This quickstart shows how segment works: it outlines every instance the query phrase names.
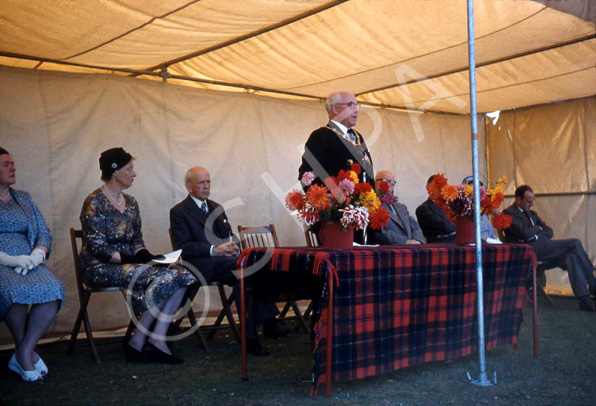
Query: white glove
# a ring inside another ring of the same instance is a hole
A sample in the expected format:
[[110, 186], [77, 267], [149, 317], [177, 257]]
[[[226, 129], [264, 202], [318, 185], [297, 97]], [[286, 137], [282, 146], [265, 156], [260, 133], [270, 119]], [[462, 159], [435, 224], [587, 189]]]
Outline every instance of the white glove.
[[32, 269], [38, 266], [45, 261], [46, 255], [46, 254], [43, 249], [38, 248], [34, 248], [30, 256], [33, 262], [33, 266], [28, 269]]
[[7, 254], [3, 252], [0, 252], [0, 264], [10, 267], [14, 267], [29, 268], [29, 266], [33, 264], [33, 261], [30, 255], [24, 255], [12, 256]]

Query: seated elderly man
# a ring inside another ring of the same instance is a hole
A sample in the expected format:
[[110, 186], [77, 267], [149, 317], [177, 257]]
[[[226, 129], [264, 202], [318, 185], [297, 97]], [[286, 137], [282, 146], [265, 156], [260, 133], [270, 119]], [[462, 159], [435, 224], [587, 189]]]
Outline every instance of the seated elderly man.
[[426, 187], [430, 197], [416, 209], [416, 216], [427, 242], [432, 243], [438, 242], [445, 243], [456, 242], [456, 226], [449, 218], [443, 209], [435, 203], [430, 194], [432, 183], [436, 175], [433, 175], [428, 179]]
[[531, 210], [534, 202], [535, 196], [531, 188], [525, 184], [516, 189], [514, 203], [503, 211], [512, 217], [512, 225], [505, 230], [505, 237], [507, 242], [529, 244], [533, 249], [539, 261], [545, 261], [568, 271], [569, 279], [574, 295], [579, 301], [580, 310], [589, 311], [595, 311], [595, 306], [590, 297], [590, 292], [594, 293], [596, 288], [596, 279], [594, 275], [595, 268], [578, 239], [553, 240], [553, 231], [538, 215], [535, 211]]
[[[483, 239], [492, 238], [490, 239], [499, 240], [498, 236], [497, 236], [488, 216], [486, 215], [481, 215], [480, 221], [481, 237]], [[462, 182], [463, 185], [473, 185], [473, 176], [469, 176], [464, 178]], [[479, 181], [480, 186], [483, 187], [483, 182]]]
[[[234, 296], [237, 308], [240, 309], [239, 292], [234, 273], [237, 256], [240, 251], [223, 207], [214, 201], [210, 199], [211, 181], [209, 172], [205, 168], [197, 167], [188, 170], [185, 176], [185, 185], [189, 195], [170, 210], [170, 222], [172, 242], [175, 249], [182, 249], [182, 258], [199, 270], [206, 282], [216, 281], [234, 286]], [[266, 356], [270, 354], [262, 347], [257, 337], [256, 325], [263, 323], [263, 333], [266, 338], [278, 339], [289, 332], [277, 329], [274, 317], [279, 313], [274, 303], [260, 303], [249, 306], [246, 332], [248, 352], [256, 356]]]
[[[410, 215], [406, 206], [395, 201], [393, 204], [388, 205], [383, 202], [383, 206], [389, 213], [390, 218], [388, 224], [380, 230], [368, 229], [368, 242], [371, 244], [420, 244], [425, 242], [422, 231], [414, 218]], [[380, 182], [386, 182], [389, 186], [389, 191], [393, 196], [395, 183], [393, 173], [387, 170], [383, 170], [376, 175], [375, 182], [375, 186], [377, 193], [381, 193]]]

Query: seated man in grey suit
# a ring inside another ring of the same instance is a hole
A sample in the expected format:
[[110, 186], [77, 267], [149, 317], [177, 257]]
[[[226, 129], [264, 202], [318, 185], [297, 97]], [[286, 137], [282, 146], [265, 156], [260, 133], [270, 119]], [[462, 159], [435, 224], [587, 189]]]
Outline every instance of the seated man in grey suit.
[[[207, 282], [216, 281], [234, 286], [234, 291], [237, 308], [239, 309], [239, 294], [234, 273], [237, 257], [240, 251], [224, 210], [222, 206], [209, 199], [211, 183], [209, 173], [205, 168], [196, 167], [188, 170], [185, 176], [185, 185], [189, 195], [170, 210], [170, 226], [172, 241], [174, 249], [182, 249], [182, 259], [193, 265], [202, 275]], [[257, 338], [256, 325], [264, 321], [264, 335], [269, 338], [279, 338], [287, 333], [278, 330], [275, 324], [275, 316], [280, 312], [272, 302], [250, 306], [246, 330], [248, 351], [255, 356], [265, 356], [269, 353], [261, 346]]]
[[443, 209], [437, 205], [430, 196], [430, 187], [436, 175], [433, 175], [428, 179], [426, 187], [429, 192], [429, 198], [416, 209], [416, 214], [419, 224], [428, 243], [435, 243], [437, 242], [446, 243], [456, 242], [456, 225], [448, 219], [449, 218]]
[[595, 268], [578, 239], [553, 240], [553, 231], [538, 215], [535, 211], [531, 210], [535, 197], [531, 188], [525, 184], [517, 188], [515, 192], [515, 202], [503, 211], [512, 217], [512, 225], [504, 230], [506, 242], [529, 244], [533, 249], [539, 261], [545, 261], [568, 271], [569, 279], [574, 295], [579, 301], [579, 310], [590, 311], [595, 311], [595, 306], [590, 297], [590, 293], [594, 294], [596, 287], [596, 279], [594, 275]]
[[[388, 224], [380, 230], [368, 229], [368, 243], [373, 244], [420, 244], [425, 242], [422, 231], [414, 218], [409, 214], [406, 205], [396, 202], [390, 205], [383, 203], [383, 207], [388, 210], [390, 218]], [[376, 175], [375, 182], [375, 187], [378, 193], [381, 193], [380, 184], [383, 180], [389, 184], [389, 191], [392, 195], [394, 191], [395, 182], [393, 174], [387, 170], [382, 170]]]

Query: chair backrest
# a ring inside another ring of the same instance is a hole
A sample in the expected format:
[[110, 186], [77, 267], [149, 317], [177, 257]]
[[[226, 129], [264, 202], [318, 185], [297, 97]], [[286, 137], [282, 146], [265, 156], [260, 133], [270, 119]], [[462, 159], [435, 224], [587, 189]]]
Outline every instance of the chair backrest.
[[244, 227], [240, 225], [238, 226], [238, 230], [241, 248], [244, 249], [251, 247], [278, 247], [279, 243], [274, 225], [272, 224], [266, 226]]
[[308, 247], [316, 247], [320, 246], [320, 243], [317, 234], [311, 231], [310, 230], [305, 224], [303, 227], [304, 228], [304, 232], [306, 243]]
[[77, 287], [79, 295], [79, 298], [82, 302], [84, 288], [80, 276], [80, 271], [81, 269], [79, 259], [79, 249], [77, 239], [81, 241], [81, 246], [82, 246], [84, 235], [82, 230], [76, 230], [71, 227], [69, 231], [70, 231], [70, 236], [73, 258], [75, 273]]
[[504, 231], [501, 229], [499, 229], [495, 228], [498, 237], [501, 242], [505, 243], [506, 241]]
[[174, 250], [174, 246], [172, 236], [172, 232], [171, 228], [168, 228], [168, 233], [170, 240], [172, 250]]

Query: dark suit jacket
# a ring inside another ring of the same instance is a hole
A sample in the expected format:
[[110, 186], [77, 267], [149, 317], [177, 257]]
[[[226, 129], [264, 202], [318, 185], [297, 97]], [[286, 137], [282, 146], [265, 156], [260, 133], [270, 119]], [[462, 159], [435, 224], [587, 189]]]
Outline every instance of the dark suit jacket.
[[425, 241], [422, 231], [414, 218], [410, 216], [406, 206], [397, 202], [393, 204], [396, 212], [395, 214], [388, 205], [383, 204], [384, 208], [389, 211], [390, 217], [388, 224], [380, 230], [374, 230], [369, 228], [368, 232], [368, 243], [373, 244], [406, 244], [408, 240], [417, 240], [424, 243]]
[[[332, 130], [326, 127], [321, 127], [313, 132], [308, 139], [305, 145], [305, 152], [302, 158], [302, 163], [299, 169], [299, 181], [305, 172], [311, 171], [315, 174], [317, 183], [323, 184], [324, 179], [330, 176], [337, 176], [340, 170], [344, 170], [349, 169], [348, 160], [350, 159], [355, 162], [359, 163], [364, 172], [359, 177], [361, 182], [363, 179], [363, 174], [367, 174], [366, 178], [368, 183], [374, 188], [374, 171], [372, 161], [367, 147], [361, 134], [354, 131], [361, 144], [356, 146]], [[334, 128], [341, 133], [341, 131], [334, 123], [330, 121], [327, 126]]]
[[554, 234], [552, 229], [541, 219], [535, 211], [531, 210], [529, 212], [530, 217], [534, 222], [534, 226], [516, 205], [512, 205], [503, 211], [512, 217], [512, 223], [510, 227], [504, 230], [505, 238], [506, 242], [513, 243], [525, 243], [531, 245], [537, 254], [542, 251], [542, 248], [545, 242], [551, 240]]
[[429, 198], [416, 209], [416, 215], [419, 224], [428, 243], [441, 242], [455, 242], [457, 236], [453, 235], [443, 238], [439, 238], [438, 235], [446, 235], [456, 231], [456, 225], [450, 221], [445, 212], [442, 208], [438, 206]]
[[170, 210], [170, 231], [174, 250], [182, 249], [182, 258], [189, 262], [199, 270], [208, 282], [212, 280], [216, 259], [210, 256], [211, 245], [217, 246], [228, 240], [233, 234], [232, 230], [222, 206], [211, 200], [207, 200], [209, 214], [205, 214], [197, 205], [191, 197], [187, 196], [185, 200], [179, 203]]

